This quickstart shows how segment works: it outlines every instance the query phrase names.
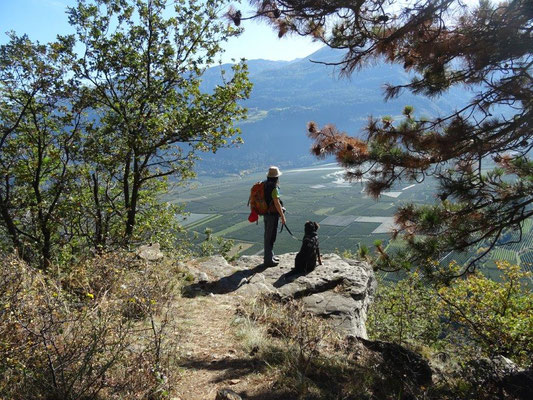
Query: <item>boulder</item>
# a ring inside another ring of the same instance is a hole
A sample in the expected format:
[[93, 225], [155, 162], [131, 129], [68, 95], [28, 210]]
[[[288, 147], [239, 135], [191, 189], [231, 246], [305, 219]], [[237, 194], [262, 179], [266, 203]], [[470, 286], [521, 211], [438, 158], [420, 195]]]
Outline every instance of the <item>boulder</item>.
[[159, 243], [155, 243], [147, 245], [143, 245], [139, 247], [136, 253], [138, 257], [144, 260], [149, 261], [157, 261], [163, 258], [164, 254], [161, 252]]
[[199, 283], [206, 283], [209, 281], [209, 277], [205, 272], [201, 271], [191, 265], [187, 266], [187, 267], [189, 274], [191, 274], [195, 281]]
[[513, 371], [508, 373], [502, 377], [500, 381], [503, 388], [506, 392], [515, 398], [522, 400], [526, 400], [533, 399], [533, 370], [523, 370], [519, 371]]
[[223, 278], [235, 272], [235, 268], [234, 268], [221, 256], [211, 256], [203, 258], [200, 259], [192, 260], [191, 263], [195, 271], [204, 272], [208, 276], [210, 280], [215, 280]]
[[421, 356], [415, 352], [408, 349], [398, 344], [380, 341], [373, 341], [362, 339], [358, 340], [370, 351], [380, 354], [382, 360], [381, 368], [386, 375], [401, 381], [407, 381], [418, 386], [429, 386], [432, 382], [432, 370], [428, 362]]
[[232, 390], [230, 389], [219, 389], [217, 393], [215, 400], [242, 400], [242, 397]]
[[372, 301], [376, 287], [376, 280], [371, 266], [367, 262], [345, 259], [335, 254], [322, 255], [323, 265], [317, 266], [315, 270], [305, 275], [292, 273], [296, 253], [281, 254], [279, 265], [267, 268], [263, 266], [261, 256], [244, 256], [231, 265], [219, 256], [193, 261], [194, 270], [206, 272], [210, 279], [207, 284], [203, 285], [202, 290], [216, 294], [235, 293], [249, 297], [264, 293], [273, 294], [282, 299], [301, 299], [307, 310], [317, 315], [334, 320], [334, 326], [345, 335], [366, 338], [367, 334], [365, 325], [368, 307]]
[[470, 361], [466, 366], [470, 381], [477, 381], [478, 385], [491, 385], [499, 390], [503, 390], [510, 398], [521, 400], [526, 400], [533, 399], [533, 370], [522, 369], [511, 360], [501, 355], [498, 355], [490, 359], [488, 358], [482, 358]]

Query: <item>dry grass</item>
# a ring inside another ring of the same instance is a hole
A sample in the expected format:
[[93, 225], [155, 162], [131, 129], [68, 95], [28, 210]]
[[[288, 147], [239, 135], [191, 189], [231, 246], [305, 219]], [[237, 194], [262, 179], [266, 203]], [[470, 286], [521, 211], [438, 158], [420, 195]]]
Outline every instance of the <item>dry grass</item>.
[[46, 275], [13, 257], [3, 258], [0, 279], [0, 398], [21, 399], [98, 399], [102, 398], [155, 399], [167, 397], [175, 381], [174, 334], [176, 327], [170, 315], [179, 279], [169, 266], [159, 263], [149, 264], [136, 260], [133, 255], [113, 253], [72, 266], [69, 271], [59, 271]]
[[402, 370], [407, 366], [394, 365], [380, 353], [368, 349], [357, 339], [343, 339], [323, 320], [306, 312], [301, 303], [295, 301], [281, 302], [270, 297], [263, 297], [249, 301], [239, 309], [235, 321], [238, 338], [257, 360], [268, 367], [263, 374], [264, 380], [273, 380], [270, 393], [273, 399], [333, 399], [355, 400], [400, 399], [488, 399], [493, 400], [499, 397], [492, 386], [481, 387], [463, 369], [460, 374], [442, 372], [434, 378], [435, 383], [425, 386], [407, 377], [402, 378]]
[[362, 398], [366, 389], [359, 384], [365, 375], [365, 370], [347, 356], [348, 343], [341, 338], [329, 325], [326, 321], [306, 312], [300, 302], [294, 301], [281, 303], [268, 297], [262, 297], [249, 302], [238, 311], [238, 334], [246, 347], [252, 351], [256, 358], [267, 365], [271, 376], [275, 376], [276, 383], [272, 386], [286, 397], [281, 398], [315, 399]]

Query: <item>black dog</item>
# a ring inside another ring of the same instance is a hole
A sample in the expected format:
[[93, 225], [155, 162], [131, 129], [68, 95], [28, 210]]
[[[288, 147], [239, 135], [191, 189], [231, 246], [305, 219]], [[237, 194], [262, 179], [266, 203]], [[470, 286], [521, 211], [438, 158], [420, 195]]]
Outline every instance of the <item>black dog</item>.
[[301, 248], [295, 259], [295, 267], [292, 272], [297, 273], [308, 273], [314, 270], [317, 264], [317, 259], [319, 265], [322, 265], [319, 248], [319, 244], [318, 240], [317, 231], [319, 227], [318, 223], [310, 221], [305, 222], [305, 232]]

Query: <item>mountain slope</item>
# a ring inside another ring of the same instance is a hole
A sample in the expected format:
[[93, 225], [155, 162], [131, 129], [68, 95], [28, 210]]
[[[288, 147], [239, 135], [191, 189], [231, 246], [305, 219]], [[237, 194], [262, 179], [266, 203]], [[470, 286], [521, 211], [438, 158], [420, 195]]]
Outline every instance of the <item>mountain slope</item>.
[[[315, 161], [308, 152], [311, 142], [306, 136], [306, 124], [312, 120], [321, 125], [332, 123], [352, 136], [363, 136], [362, 130], [369, 116], [400, 115], [404, 105], [413, 105], [418, 116], [432, 116], [441, 115], [464, 104], [464, 99], [469, 97], [463, 89], [454, 88], [440, 98], [432, 99], [405, 93], [397, 99], [385, 102], [383, 98], [383, 85], [387, 83], [398, 84], [407, 83], [411, 78], [400, 66], [382, 63], [377, 63], [353, 74], [348, 78], [339, 76], [339, 68], [323, 64], [341, 60], [343, 52], [324, 47], [306, 58], [289, 62], [283, 61], [249, 60], [250, 79], [254, 85], [251, 98], [243, 104], [249, 109], [249, 119], [240, 124], [245, 143], [238, 149], [224, 149], [213, 155], [206, 156], [200, 166], [200, 173], [236, 172], [245, 169], [264, 168], [270, 164], [278, 164], [283, 167], [307, 165]], [[203, 88], [209, 90], [220, 81], [220, 69], [226, 70], [226, 77], [230, 76], [230, 64], [208, 70], [205, 74]]]

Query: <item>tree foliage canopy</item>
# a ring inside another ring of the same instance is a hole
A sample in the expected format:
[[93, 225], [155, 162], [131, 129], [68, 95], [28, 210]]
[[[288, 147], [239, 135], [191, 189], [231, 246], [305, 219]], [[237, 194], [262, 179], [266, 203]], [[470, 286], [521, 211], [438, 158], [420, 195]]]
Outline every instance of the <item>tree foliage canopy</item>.
[[[153, 191], [153, 182], [172, 175], [177, 180], [191, 176], [193, 163], [199, 151], [214, 151], [239, 140], [237, 131], [232, 122], [245, 117], [247, 111], [236, 102], [248, 96], [251, 88], [247, 78], [245, 66], [241, 64], [235, 65], [233, 79], [217, 86], [211, 94], [200, 91], [201, 76], [206, 67], [212, 65], [222, 50], [221, 43], [237, 33], [217, 18], [226, 0], [206, 2], [195, 0], [178, 2], [170, 8], [166, 1], [158, 0], [125, 2], [96, 0], [91, 2], [79, 2], [76, 8], [69, 9], [69, 21], [77, 30], [77, 40], [84, 48], [84, 55], [74, 64], [73, 69], [88, 86], [87, 96], [91, 107], [99, 112], [88, 141], [87, 180], [96, 193], [117, 192], [102, 199], [100, 203], [107, 202], [113, 210], [117, 201], [124, 210], [124, 238], [127, 242], [132, 237], [136, 219], [142, 209], [139, 205], [142, 195]], [[105, 238], [99, 235], [96, 245], [105, 243]], [[96, 214], [98, 225], [102, 217]]]
[[89, 248], [98, 250], [110, 246], [126, 246], [135, 241], [159, 240], [158, 232], [175, 230], [175, 209], [161, 202], [161, 195], [167, 190], [167, 179], [172, 177], [177, 184], [194, 175], [193, 166], [200, 152], [215, 152], [240, 141], [240, 132], [233, 123], [246, 117], [246, 110], [238, 102], [248, 97], [251, 89], [245, 63], [234, 65], [231, 79], [222, 79], [221, 84], [209, 92], [201, 89], [202, 73], [215, 63], [222, 50], [221, 43], [240, 32], [219, 19], [227, 0], [210, 1], [186, 0], [171, 3], [161, 0], [78, 0], [76, 6], [68, 8], [69, 23], [75, 28], [76, 34], [57, 38], [55, 43], [40, 44], [12, 33], [9, 43], [0, 47], [0, 249], [8, 244], [29, 262], [37, 262], [45, 269], [57, 249], [73, 253]]
[[[299, 0], [250, 1], [257, 6], [256, 18], [263, 18], [272, 23], [281, 37], [288, 32], [311, 36], [333, 48], [346, 50], [345, 57], [336, 64], [345, 75], [378, 60], [401, 64], [414, 78], [406, 85], [386, 86], [385, 99], [395, 98], [405, 90], [431, 97], [440, 95], [453, 86], [462, 85], [472, 90], [472, 96], [466, 105], [446, 115], [437, 115], [430, 118], [417, 117], [412, 107], [406, 106], [400, 119], [370, 117], [364, 138], [352, 137], [330, 125], [320, 128], [310, 122], [308, 135], [316, 141], [311, 151], [318, 157], [333, 155], [345, 169], [349, 180], [365, 180], [368, 193], [376, 197], [399, 181], [419, 182], [431, 175], [439, 182], [436, 205], [424, 207], [412, 205], [401, 206], [396, 214], [397, 234], [403, 235], [410, 245], [401, 262], [382, 256], [383, 266], [395, 268], [415, 262], [426, 267], [428, 273], [434, 270], [434, 261], [453, 250], [463, 251], [482, 243], [485, 249], [466, 269], [472, 269], [508, 229], [521, 231], [523, 221], [533, 215], [532, 179], [533, 165], [529, 153], [533, 145], [533, 82], [531, 74], [533, 63], [533, 3], [529, 0], [513, 0], [496, 4], [483, 0], [476, 7], [468, 8], [459, 0], [415, 0], [399, 4], [391, 0], [331, 1]], [[240, 19], [230, 12], [236, 24]]]
[[75, 177], [75, 163], [79, 156], [82, 111], [74, 102], [78, 92], [76, 78], [68, 77], [66, 65], [71, 61], [70, 53], [73, 42], [67, 41], [53, 45], [42, 45], [33, 43], [26, 37], [18, 37], [11, 33], [11, 41], [0, 48], [0, 192], [0, 222], [18, 253], [30, 262], [33, 250], [41, 254], [45, 263], [51, 258], [52, 243], [63, 244], [68, 240], [67, 235], [58, 236], [59, 225], [68, 208], [68, 199]]

